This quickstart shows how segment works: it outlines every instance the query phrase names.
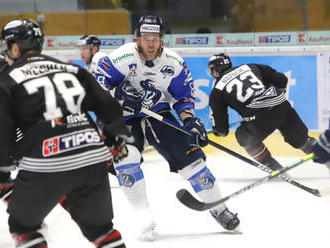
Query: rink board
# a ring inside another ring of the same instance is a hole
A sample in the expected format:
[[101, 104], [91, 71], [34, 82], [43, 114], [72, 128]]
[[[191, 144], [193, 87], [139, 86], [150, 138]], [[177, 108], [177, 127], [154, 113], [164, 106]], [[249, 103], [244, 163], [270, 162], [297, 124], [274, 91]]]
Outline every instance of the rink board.
[[[275, 132], [268, 137], [264, 142], [273, 156], [276, 157], [303, 157], [304, 153], [300, 150], [292, 147], [287, 143], [284, 140], [282, 136], [279, 132]], [[213, 141], [244, 156], [250, 157], [249, 156], [242, 147], [240, 147], [236, 140], [234, 132], [232, 132], [226, 137], [217, 137], [212, 134], [209, 135], [209, 138]], [[232, 156], [210, 145], [202, 149], [207, 155], [222, 156]], [[150, 148], [148, 148], [148, 152], [144, 154], [144, 156], [154, 155], [158, 152], [154, 151], [150, 152]], [[309, 135], [315, 138], [319, 138], [319, 133], [309, 133]]]

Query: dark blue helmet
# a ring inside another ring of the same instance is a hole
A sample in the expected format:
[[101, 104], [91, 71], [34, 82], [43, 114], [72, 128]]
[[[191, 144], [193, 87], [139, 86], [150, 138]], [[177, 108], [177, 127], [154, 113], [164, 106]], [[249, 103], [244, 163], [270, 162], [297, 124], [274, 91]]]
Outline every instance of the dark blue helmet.
[[163, 37], [165, 30], [161, 17], [152, 15], [146, 15], [140, 17], [139, 21], [135, 30], [135, 35], [136, 37], [140, 37], [141, 33], [158, 33], [160, 37]]
[[44, 40], [44, 36], [42, 31], [37, 22], [32, 20], [24, 19], [18, 19], [11, 21], [5, 25], [1, 33], [1, 53], [9, 49], [13, 43], [17, 44], [22, 54], [23, 52], [30, 50], [35, 50], [42, 51], [43, 44]]
[[90, 45], [92, 47], [96, 46], [99, 47], [101, 43], [100, 39], [98, 38], [94, 35], [86, 35], [80, 38], [80, 39], [77, 43], [78, 46], [86, 45]]

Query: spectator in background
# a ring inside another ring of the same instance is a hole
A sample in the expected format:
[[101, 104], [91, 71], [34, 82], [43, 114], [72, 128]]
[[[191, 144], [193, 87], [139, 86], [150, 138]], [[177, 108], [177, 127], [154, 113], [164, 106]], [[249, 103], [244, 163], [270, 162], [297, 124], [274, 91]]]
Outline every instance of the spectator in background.
[[212, 33], [210, 29], [207, 27], [201, 27], [197, 29], [196, 32], [197, 33]]
[[254, 2], [251, 0], [233, 0], [232, 5], [232, 9], [231, 13], [232, 19], [232, 32], [253, 32], [254, 24]]

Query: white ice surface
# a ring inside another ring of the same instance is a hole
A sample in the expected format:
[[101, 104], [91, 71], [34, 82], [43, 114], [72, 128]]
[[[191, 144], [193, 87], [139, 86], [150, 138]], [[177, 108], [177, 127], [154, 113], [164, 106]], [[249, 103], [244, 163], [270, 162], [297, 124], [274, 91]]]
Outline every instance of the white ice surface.
[[[330, 236], [330, 197], [319, 198], [285, 182], [278, 180], [261, 185], [228, 201], [227, 205], [231, 211], [237, 212], [241, 222], [239, 231], [229, 232], [221, 228], [211, 217], [208, 212], [197, 212], [189, 209], [179, 203], [175, 196], [176, 191], [184, 187], [190, 190], [190, 185], [174, 173], [169, 173], [166, 162], [157, 155], [153, 156], [145, 156], [145, 162], [142, 167], [144, 171], [147, 185], [147, 193], [158, 224], [157, 228], [158, 236], [157, 240], [153, 242], [146, 242], [136, 241], [133, 235], [134, 230], [130, 222], [133, 216], [133, 211], [120, 190], [115, 177], [110, 176], [112, 188], [114, 210], [115, 216], [114, 220], [115, 226], [123, 235], [127, 248], [239, 248], [251, 247], [256, 248], [284, 248], [288, 247], [303, 248], [328, 248]], [[208, 156], [207, 164], [218, 180], [224, 197], [264, 176], [265, 173], [256, 168], [237, 159], [225, 156]], [[66, 212], [60, 207], [56, 207], [45, 220], [48, 226], [46, 237], [50, 248], [94, 248], [81, 234], [79, 229]], [[322, 165], [307, 162], [289, 172], [299, 182], [311, 187], [318, 188], [330, 187], [330, 178], [328, 169]], [[0, 203], [0, 248], [14, 248], [7, 226], [7, 216], [4, 203]], [[293, 163], [300, 158], [278, 158], [285, 166]]]

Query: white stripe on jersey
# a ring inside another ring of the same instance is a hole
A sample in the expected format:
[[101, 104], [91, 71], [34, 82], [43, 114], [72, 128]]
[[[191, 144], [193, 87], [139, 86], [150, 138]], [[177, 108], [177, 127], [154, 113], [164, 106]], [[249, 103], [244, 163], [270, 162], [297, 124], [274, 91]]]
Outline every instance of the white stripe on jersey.
[[102, 146], [101, 148], [94, 149], [89, 151], [80, 153], [73, 155], [66, 156], [58, 158], [39, 158], [23, 157], [19, 166], [18, 170], [24, 170], [36, 172], [56, 172], [72, 170], [103, 162], [108, 161], [113, 157], [106, 146]]
[[246, 107], [251, 108], [263, 108], [275, 106], [280, 104], [287, 100], [285, 94], [286, 93], [282, 93], [282, 94], [276, 97], [265, 100], [255, 101], [254, 103], [253, 100], [250, 104], [246, 105]]

